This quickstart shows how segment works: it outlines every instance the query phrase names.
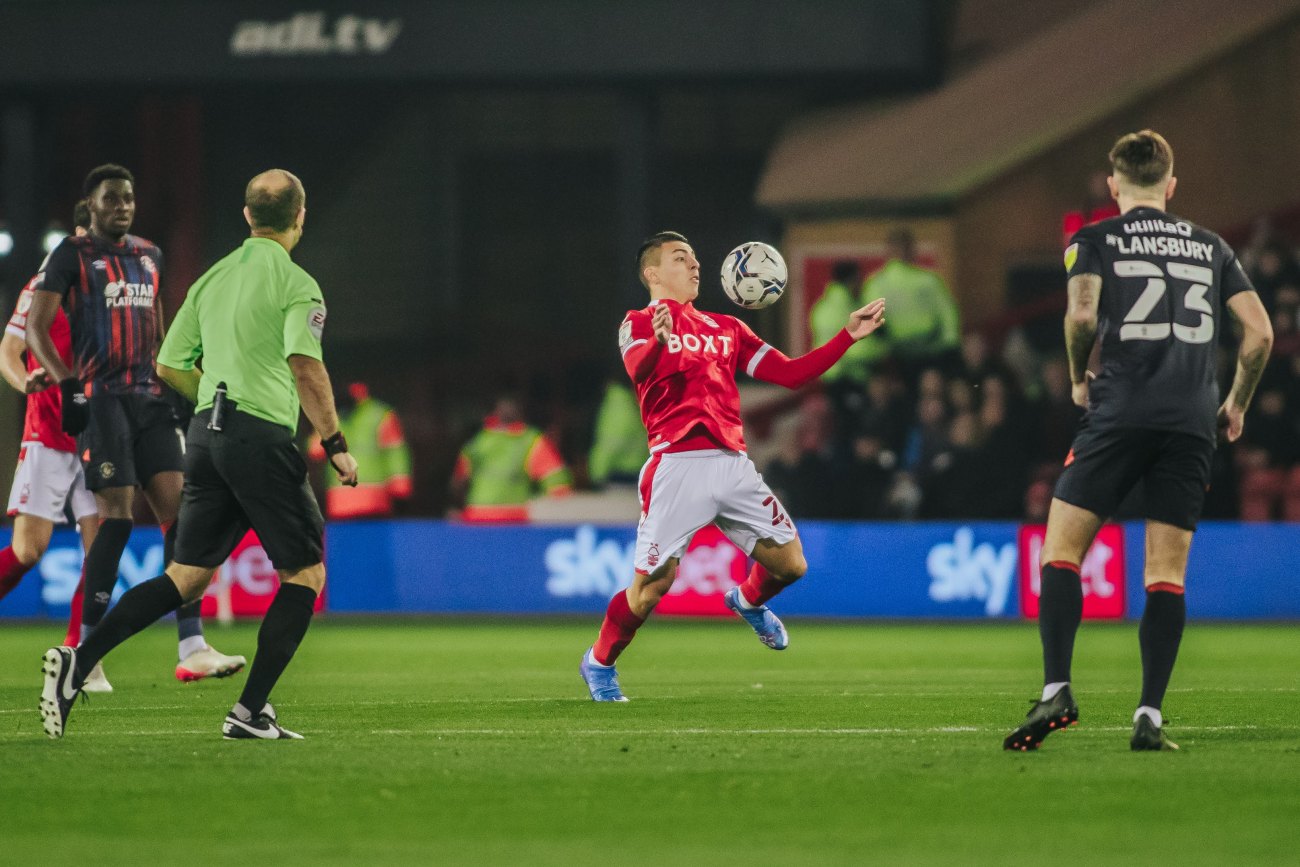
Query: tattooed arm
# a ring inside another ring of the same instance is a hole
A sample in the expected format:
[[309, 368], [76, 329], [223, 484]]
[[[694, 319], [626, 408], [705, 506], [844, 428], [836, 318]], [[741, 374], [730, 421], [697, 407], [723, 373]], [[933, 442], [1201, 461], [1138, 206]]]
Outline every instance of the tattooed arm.
[[1266, 366], [1273, 341], [1271, 321], [1256, 292], [1239, 292], [1228, 299], [1227, 306], [1243, 328], [1234, 380], [1230, 391], [1219, 413], [1219, 427], [1230, 443], [1241, 437], [1244, 417]]
[[1064, 323], [1065, 340], [1068, 356], [1073, 400], [1079, 406], [1086, 409], [1088, 405], [1088, 383], [1091, 376], [1086, 367], [1095, 342], [1101, 285], [1101, 277], [1093, 274], [1080, 274], [1070, 278], [1068, 284], [1068, 307]]

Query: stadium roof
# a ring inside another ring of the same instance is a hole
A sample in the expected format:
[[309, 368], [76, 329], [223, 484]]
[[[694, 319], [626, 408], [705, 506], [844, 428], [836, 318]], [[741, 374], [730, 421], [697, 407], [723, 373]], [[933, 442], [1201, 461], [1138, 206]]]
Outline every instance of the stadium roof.
[[1160, 87], [1188, 73], [1300, 13], [1300, 0], [1177, 0], [1155, 3], [1109, 0], [1088, 7], [930, 93], [885, 107], [875, 104], [823, 112], [793, 123], [775, 144], [756, 193], [759, 204], [778, 211], [795, 212], [909, 209], [947, 204]]

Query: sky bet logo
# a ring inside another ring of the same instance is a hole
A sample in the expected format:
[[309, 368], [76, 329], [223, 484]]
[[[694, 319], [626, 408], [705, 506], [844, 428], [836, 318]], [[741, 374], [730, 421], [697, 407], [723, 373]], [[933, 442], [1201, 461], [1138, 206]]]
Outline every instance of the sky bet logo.
[[110, 308], [131, 307], [150, 307], [154, 305], [155, 290], [153, 284], [131, 283], [120, 281], [112, 281], [105, 286], [104, 293], [106, 307]]
[[237, 57], [325, 55], [381, 55], [387, 53], [401, 32], [403, 23], [400, 17], [388, 20], [364, 18], [349, 14], [338, 17], [331, 27], [325, 12], [314, 11], [297, 13], [287, 20], [274, 22], [253, 20], [240, 21], [236, 25], [230, 40], [230, 53]]

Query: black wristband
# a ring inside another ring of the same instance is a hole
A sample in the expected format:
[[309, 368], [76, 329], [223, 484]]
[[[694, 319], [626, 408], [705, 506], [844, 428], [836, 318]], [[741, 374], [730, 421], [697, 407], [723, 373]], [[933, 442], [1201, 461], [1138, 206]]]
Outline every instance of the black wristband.
[[342, 431], [340, 430], [330, 437], [321, 441], [321, 444], [327, 456], [332, 456], [348, 452], [348, 446], [346, 440]]
[[62, 398], [65, 402], [74, 400], [76, 395], [84, 395], [84, 388], [81, 382], [75, 377], [67, 377], [59, 382], [59, 386]]

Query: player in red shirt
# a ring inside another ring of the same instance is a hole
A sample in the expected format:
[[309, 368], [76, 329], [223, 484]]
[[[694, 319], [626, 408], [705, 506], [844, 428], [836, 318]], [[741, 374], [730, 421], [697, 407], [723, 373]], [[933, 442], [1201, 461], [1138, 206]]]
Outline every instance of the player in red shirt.
[[[43, 282], [44, 268], [23, 288], [0, 343], [0, 375], [19, 392], [27, 395], [24, 429], [7, 512], [15, 520], [11, 544], [0, 551], [0, 600], [12, 590], [47, 551], [55, 524], [65, 521], [65, 510], [70, 510], [80, 530], [83, 545], [88, 551], [98, 529], [97, 510], [93, 495], [87, 490], [74, 439], [60, 429], [61, 396], [44, 370], [29, 353], [24, 357], [27, 316], [36, 288]], [[84, 576], [73, 594], [66, 644], [75, 645], [80, 641]], [[64, 361], [71, 361], [70, 326], [60, 310], [50, 329], [56, 347]], [[89, 228], [90, 218], [87, 206], [79, 201], [74, 211], [75, 231], [79, 237]], [[93, 683], [93, 692], [111, 692], [112, 687], [103, 675], [102, 666], [95, 669], [88, 683]]]
[[794, 390], [827, 371], [853, 343], [876, 331], [884, 321], [884, 299], [879, 299], [851, 314], [844, 330], [804, 356], [792, 360], [763, 341], [736, 317], [697, 311], [692, 303], [698, 295], [700, 266], [687, 239], [676, 232], [660, 232], [644, 242], [638, 254], [639, 273], [653, 300], [647, 308], [627, 313], [619, 332], [620, 351], [638, 397], [652, 455], [642, 470], [639, 485], [642, 515], [638, 529], [632, 585], [611, 599], [596, 642], [584, 655], [579, 669], [594, 701], [625, 701], [613, 664], [674, 581], [681, 556], [694, 533], [711, 522], [756, 561], [746, 581], [726, 594], [726, 604], [752, 626], [764, 645], [779, 651], [789, 645], [786, 629], [765, 603], [806, 573], [807, 566], [796, 528], [745, 452], [736, 378], [739, 372]]

